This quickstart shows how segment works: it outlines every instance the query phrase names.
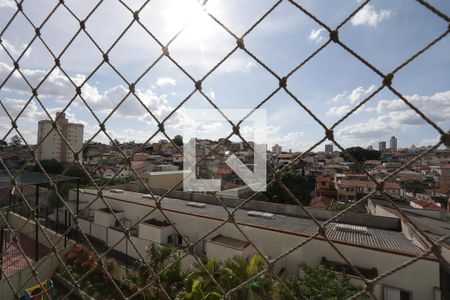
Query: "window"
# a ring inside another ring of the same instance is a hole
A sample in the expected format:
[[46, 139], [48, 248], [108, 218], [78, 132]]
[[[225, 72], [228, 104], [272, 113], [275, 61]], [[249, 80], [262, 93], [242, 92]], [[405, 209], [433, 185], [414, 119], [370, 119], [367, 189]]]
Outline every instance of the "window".
[[182, 245], [183, 244], [183, 240], [181, 235], [177, 235], [177, 243], [178, 245]]
[[388, 300], [411, 300], [412, 298], [411, 292], [403, 290], [393, 287], [388, 286], [384, 286], [383, 291], [383, 299]]

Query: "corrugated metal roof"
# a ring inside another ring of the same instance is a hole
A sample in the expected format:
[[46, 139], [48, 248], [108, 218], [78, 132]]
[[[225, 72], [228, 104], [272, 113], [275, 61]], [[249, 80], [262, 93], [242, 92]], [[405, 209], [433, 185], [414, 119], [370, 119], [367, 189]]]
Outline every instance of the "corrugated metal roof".
[[[341, 231], [333, 229], [336, 223], [329, 223], [326, 228], [326, 234], [331, 240], [351, 243], [373, 248], [385, 250], [397, 251], [415, 255], [423, 253], [422, 249], [417, 246], [413, 241], [409, 239], [401, 232], [367, 227], [367, 234], [348, 231]], [[311, 236], [317, 233], [318, 227], [312, 219], [275, 214], [273, 219], [263, 218], [248, 216], [248, 210], [240, 209], [235, 213], [235, 218], [236, 222], [260, 227], [272, 230], [283, 231], [287, 233]], [[192, 214], [224, 220], [228, 219], [228, 215], [222, 206], [218, 205], [207, 204], [205, 208], [199, 208], [186, 205], [188, 201], [171, 198], [164, 198], [162, 202], [163, 209], [168, 209], [182, 213]], [[116, 199], [121, 199], [135, 202], [147, 205], [153, 206], [154, 200], [142, 199], [142, 194], [133, 192], [126, 192], [123, 194], [109, 194], [105, 191], [104, 196]], [[89, 193], [96, 195], [94, 191]], [[320, 221], [321, 225], [324, 222]]]

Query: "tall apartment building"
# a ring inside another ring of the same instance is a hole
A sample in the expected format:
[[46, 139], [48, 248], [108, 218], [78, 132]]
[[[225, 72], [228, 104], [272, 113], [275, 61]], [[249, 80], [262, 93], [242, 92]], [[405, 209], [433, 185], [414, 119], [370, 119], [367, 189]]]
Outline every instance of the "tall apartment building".
[[380, 141], [379, 144], [379, 151], [386, 151], [386, 142], [384, 141]]
[[282, 151], [282, 147], [280, 145], [276, 144], [272, 147], [272, 152], [278, 154], [280, 154]]
[[333, 144], [326, 144], [325, 147], [325, 152], [328, 153], [332, 153], [333, 151]]
[[57, 127], [61, 135], [55, 130], [54, 131], [52, 121], [48, 120], [42, 120], [38, 122], [38, 129], [37, 144], [41, 143], [38, 148], [37, 157], [40, 160], [47, 160], [54, 159], [63, 163], [68, 163], [73, 161], [74, 157], [73, 153], [68, 146], [62, 139], [61, 134], [74, 151], [80, 151], [83, 145], [84, 124], [69, 123], [64, 113], [56, 113], [57, 122]]
[[390, 139], [390, 148], [391, 152], [397, 152], [397, 138], [394, 136], [393, 135]]

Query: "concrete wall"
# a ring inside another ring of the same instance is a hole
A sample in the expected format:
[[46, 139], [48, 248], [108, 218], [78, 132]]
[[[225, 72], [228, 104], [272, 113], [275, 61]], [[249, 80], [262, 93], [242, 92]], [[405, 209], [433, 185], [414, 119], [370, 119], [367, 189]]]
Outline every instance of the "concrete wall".
[[175, 233], [175, 229], [172, 226], [162, 227], [155, 226], [144, 223], [139, 223], [138, 228], [138, 234], [139, 238], [140, 238], [155, 242], [160, 244], [167, 243], [169, 235]]
[[105, 241], [107, 241], [107, 237], [108, 227], [98, 225], [92, 222], [91, 225], [91, 235], [96, 238]]
[[[105, 227], [112, 227], [116, 224], [115, 223], [117, 220], [113, 214], [99, 210], [95, 210], [94, 223]], [[119, 219], [122, 218], [123, 214], [122, 212], [118, 213], [115, 213]]]
[[208, 257], [216, 258], [220, 257], [223, 261], [224, 260], [231, 258], [235, 256], [242, 256], [246, 258], [242, 250], [225, 246], [211, 241], [207, 241], [206, 244], [206, 252]]
[[[8, 221], [9, 225], [13, 228], [21, 228], [21, 232], [27, 235], [31, 238], [35, 239], [35, 228], [36, 230], [35, 222], [28, 219], [22, 216], [12, 212], [8, 212]], [[44, 228], [46, 234], [48, 238], [48, 240], [41, 229], [39, 227], [38, 231], [38, 235], [39, 243], [43, 245], [48, 248], [52, 248], [55, 243], [56, 245], [56, 249], [60, 250], [60, 249], [64, 248], [64, 238], [59, 234], [54, 231], [47, 228]]]
[[[184, 175], [184, 171], [169, 171], [165, 172], [158, 172], [144, 173], [139, 175], [150, 188], [158, 188], [170, 190], [175, 186], [182, 180]], [[182, 188], [182, 184], [179, 188], [178, 189]]]
[[[8, 279], [16, 291], [23, 286], [25, 288], [19, 289], [19, 296], [23, 296], [26, 288], [29, 288], [39, 283], [32, 274], [31, 269], [27, 267], [14, 273]], [[52, 253], [36, 262], [32, 264], [34, 268], [36, 268], [38, 276], [37, 276], [40, 281], [50, 278], [60, 263], [56, 256]], [[14, 291], [8, 283], [6, 279], [0, 280], [0, 299], [15, 299], [14, 295]]]
[[[67, 240], [67, 247], [64, 248], [64, 238], [59, 234], [47, 228], [44, 228], [46, 234], [48, 238], [47, 240], [42, 230], [38, 230], [39, 243], [49, 248], [53, 247], [53, 244], [56, 244], [56, 248], [61, 256], [64, 256], [65, 252], [69, 250], [74, 245], [74, 241], [70, 240]], [[32, 264], [37, 271], [38, 279], [42, 281], [51, 277], [55, 270], [60, 264], [60, 262], [53, 252], [42, 258]], [[27, 267], [14, 273], [10, 276], [8, 278], [16, 290], [23, 286], [24, 288], [19, 291], [19, 295], [22, 296], [25, 288], [28, 288], [38, 283], [32, 274], [31, 269]], [[35, 222], [33, 221], [27, 221], [27, 219], [21, 216], [11, 212], [8, 212], [8, 222], [12, 228], [21, 229], [20, 232], [34, 238]], [[14, 299], [14, 292], [11, 288], [6, 279], [0, 280], [0, 299]]]

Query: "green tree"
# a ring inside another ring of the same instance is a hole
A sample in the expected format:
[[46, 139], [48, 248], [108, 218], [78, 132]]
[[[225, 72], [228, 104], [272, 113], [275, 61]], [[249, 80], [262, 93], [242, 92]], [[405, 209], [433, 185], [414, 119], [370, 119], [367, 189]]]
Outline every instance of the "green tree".
[[401, 188], [408, 192], [410, 192], [414, 194], [424, 192], [427, 187], [428, 189], [428, 185], [425, 183], [421, 181], [415, 180], [405, 180], [400, 183]]
[[253, 279], [232, 295], [232, 299], [270, 299], [272, 295], [272, 280], [265, 275], [254, 278], [253, 277], [266, 267], [265, 261], [263, 259], [260, 255], [254, 255], [249, 262], [241, 256], [235, 256], [234, 258], [227, 260], [224, 264], [225, 271], [220, 283], [221, 285], [229, 290], [236, 287], [243, 282], [247, 282], [248, 280]]
[[[363, 162], [367, 160], [379, 160], [381, 155], [381, 152], [376, 150], [371, 150], [365, 149], [361, 147], [351, 147], [346, 149], [345, 149], [347, 153], [351, 155], [353, 158], [359, 162]], [[343, 151], [342, 155], [346, 161], [351, 161], [350, 157], [348, 157]]]
[[203, 263], [203, 266], [198, 263], [193, 263], [193, 271], [187, 276], [185, 285], [186, 287], [186, 291], [181, 293], [179, 298], [188, 300], [207, 299], [213, 300], [222, 298], [222, 294], [219, 288], [211, 278], [211, 275], [217, 282], [223, 274], [224, 270], [223, 269], [220, 261], [216, 261], [213, 257]]
[[91, 182], [88, 176], [85, 171], [86, 170], [83, 170], [81, 166], [71, 166], [65, 173], [65, 175], [74, 177], [78, 177], [80, 181], [80, 184], [85, 185], [90, 183]]
[[346, 207], [344, 203], [337, 202], [333, 202], [328, 209], [330, 211], [338, 212], [343, 210]]
[[22, 140], [19, 135], [15, 135], [11, 137], [9, 145], [14, 149], [12, 150], [17, 150], [20, 146], [22, 144]]
[[250, 262], [239, 255], [222, 262], [211, 258], [204, 262], [203, 266], [197, 263], [193, 267], [193, 272], [188, 276], [186, 292], [181, 294], [181, 299], [222, 299], [223, 295], [216, 283], [211, 279], [211, 275], [224, 291], [232, 290], [238, 286], [243, 282], [247, 283], [230, 295], [230, 299], [234, 300], [247, 299], [260, 300], [273, 298], [272, 280], [265, 275], [254, 278], [253, 277], [264, 269], [266, 265], [263, 259], [260, 255], [254, 255]]
[[173, 142], [178, 146], [183, 146], [183, 137], [181, 135], [177, 135], [173, 138]]
[[204, 262], [203, 266], [195, 263], [192, 273], [186, 278], [186, 290], [178, 295], [178, 299], [196, 300], [205, 299], [214, 300], [223, 298], [222, 291], [211, 278], [210, 274], [224, 291], [229, 291], [235, 288], [245, 281], [246, 283], [237, 290], [230, 294], [230, 299], [235, 300], [256, 300], [275, 299], [279, 300], [292, 299], [292, 294], [298, 299], [311, 299], [315, 300], [324, 299], [340, 300], [345, 299], [362, 290], [362, 286], [356, 286], [351, 284], [347, 276], [322, 267], [316, 267], [310, 266], [304, 263], [300, 265], [306, 275], [302, 279], [292, 276], [286, 278], [283, 283], [289, 288], [290, 293], [281, 285], [265, 274], [255, 278], [254, 276], [264, 270], [266, 266], [263, 258], [259, 255], [254, 255], [250, 261], [247, 260], [240, 256], [236, 256], [223, 262], [211, 258]]
[[[311, 193], [315, 187], [315, 178], [311, 176], [303, 176], [298, 173], [287, 172], [282, 174], [281, 182], [288, 188], [303, 205], [309, 205], [311, 198]], [[298, 203], [290, 197], [288, 193], [276, 182], [267, 187], [267, 191], [264, 193], [268, 200], [272, 202], [286, 204], [292, 204], [297, 205]], [[268, 181], [273, 180], [269, 175]]]
[[[186, 276], [187, 276], [186, 272], [182, 270], [179, 255], [175, 253], [173, 249], [166, 245], [162, 246], [155, 243], [151, 243], [147, 248], [145, 262], [140, 260], [124, 282], [125, 285], [134, 293], [138, 291], [142, 288], [146, 287], [138, 297], [142, 299], [154, 299], [154, 300], [166, 298], [165, 294], [161, 287], [162, 286], [172, 300], [183, 290]], [[159, 277], [161, 285], [160, 287], [155, 280], [154, 274], [160, 274]], [[170, 263], [170, 267], [166, 268]]]
[[[315, 267], [302, 263], [301, 267], [305, 275], [302, 281], [295, 277], [287, 277], [285, 280], [285, 284], [297, 299], [320, 300], [324, 299], [337, 300], [346, 299], [359, 292], [364, 289], [360, 286], [351, 285], [349, 277], [344, 274], [339, 274], [323, 267]], [[286, 290], [280, 287], [279, 292], [279, 299], [288, 299], [292, 298]]]
[[[61, 174], [64, 170], [64, 165], [56, 160], [54, 159], [50, 159], [52, 160], [41, 160], [40, 163], [45, 171], [50, 174]], [[38, 172], [42, 172], [41, 168], [37, 165], [35, 165], [32, 170]]]

